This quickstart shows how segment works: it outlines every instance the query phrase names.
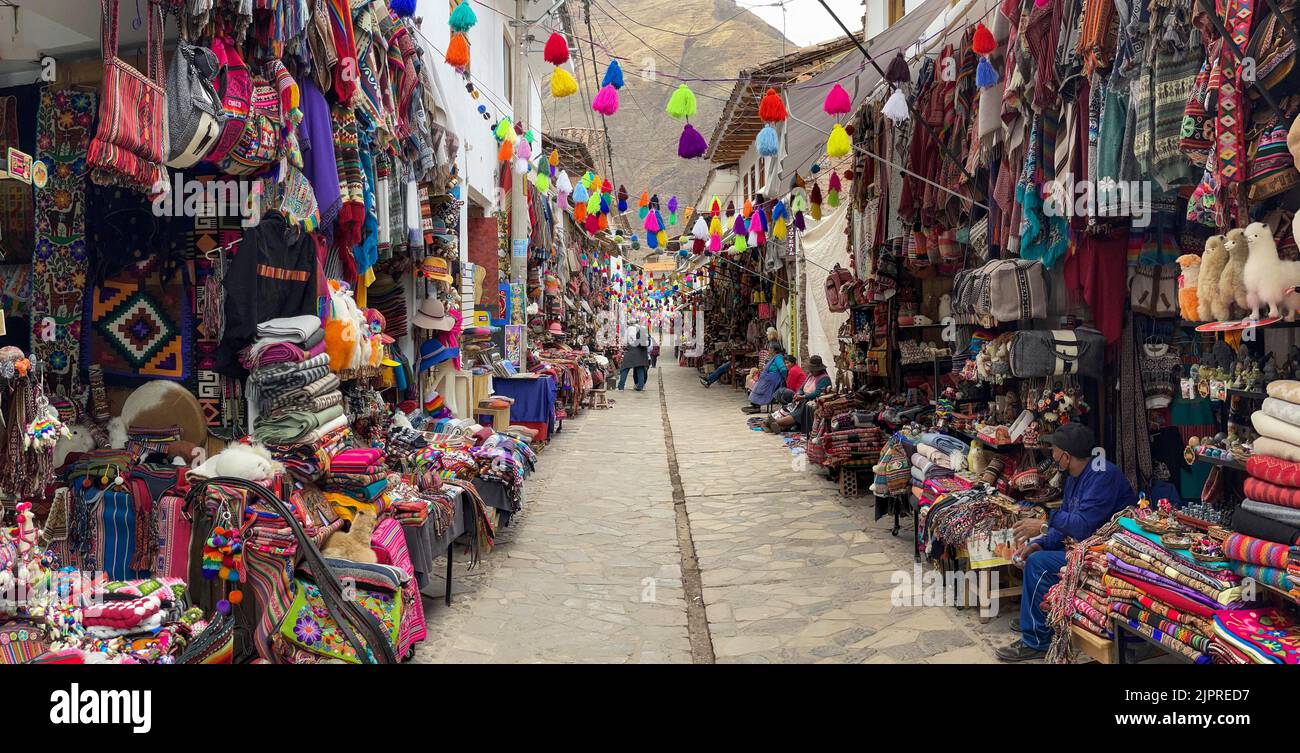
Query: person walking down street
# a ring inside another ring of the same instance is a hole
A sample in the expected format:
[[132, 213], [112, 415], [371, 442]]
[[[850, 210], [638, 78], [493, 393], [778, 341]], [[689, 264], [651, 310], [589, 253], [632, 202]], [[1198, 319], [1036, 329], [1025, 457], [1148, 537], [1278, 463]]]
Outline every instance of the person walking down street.
[[620, 368], [620, 375], [618, 385], [618, 390], [623, 392], [629, 371], [633, 372], [634, 384], [635, 391], [643, 391], [647, 380], [648, 367], [650, 362], [649, 351], [649, 334], [647, 329], [639, 325], [631, 325], [628, 329], [626, 343]]
[[650, 367], [653, 368], [657, 368], [657, 362], [660, 352], [660, 344], [652, 339], [649, 349]]

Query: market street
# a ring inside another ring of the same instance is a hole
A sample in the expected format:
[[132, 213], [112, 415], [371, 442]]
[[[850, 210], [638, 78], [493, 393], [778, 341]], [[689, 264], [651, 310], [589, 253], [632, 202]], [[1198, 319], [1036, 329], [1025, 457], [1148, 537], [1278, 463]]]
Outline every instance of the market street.
[[[456, 564], [454, 605], [427, 597], [430, 635], [415, 656], [419, 662], [870, 662], [992, 662], [994, 647], [1010, 641], [1009, 619], [1017, 604], [1005, 604], [996, 618], [981, 625], [974, 610], [891, 604], [898, 576], [913, 577], [909, 519], [898, 537], [889, 535], [890, 517], [873, 523], [870, 497], [845, 500], [825, 474], [795, 469], [789, 450], [773, 435], [748, 430], [740, 410], [746, 394], [721, 383], [707, 390], [699, 385], [695, 370], [669, 363], [653, 371], [644, 393], [610, 391], [614, 409], [589, 411], [567, 424], [541, 456], [537, 473], [530, 478], [524, 512], [498, 534], [496, 548], [475, 571]], [[661, 404], [660, 379], [693, 543], [698, 559], [706, 624], [688, 630], [690, 572], [684, 574]], [[426, 590], [440, 593], [440, 579]]]

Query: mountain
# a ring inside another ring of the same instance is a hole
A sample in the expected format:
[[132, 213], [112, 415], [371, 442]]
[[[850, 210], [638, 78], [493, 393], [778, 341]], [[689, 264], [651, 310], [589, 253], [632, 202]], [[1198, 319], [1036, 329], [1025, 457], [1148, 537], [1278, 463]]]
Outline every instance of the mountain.
[[[610, 182], [626, 186], [634, 201], [643, 189], [659, 195], [665, 207], [669, 197], [675, 194], [683, 205], [693, 201], [711, 166], [707, 161], [679, 159], [676, 151], [683, 124], [667, 116], [664, 107], [682, 79], [732, 79], [740, 71], [797, 49], [767, 22], [729, 0], [589, 0], [590, 35], [583, 1], [570, 0], [566, 7], [579, 93], [556, 101], [544, 92], [545, 128], [588, 143], [598, 164], [604, 166], [606, 159], [600, 136], [601, 115], [590, 109], [591, 98], [596, 94], [612, 54], [618, 56], [627, 82], [619, 92], [620, 106], [616, 114], [606, 117], [616, 170]], [[685, 81], [696, 95], [699, 111], [689, 121], [706, 139], [710, 137], [735, 83], [724, 81]]]

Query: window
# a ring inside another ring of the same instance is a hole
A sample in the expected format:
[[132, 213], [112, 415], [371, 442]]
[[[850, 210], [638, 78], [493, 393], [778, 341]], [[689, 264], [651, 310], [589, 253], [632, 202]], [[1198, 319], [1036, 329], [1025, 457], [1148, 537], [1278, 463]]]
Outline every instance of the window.
[[747, 170], [743, 180], [743, 188], [742, 201], [750, 196], [751, 182], [751, 177], [749, 172]]
[[502, 68], [504, 79], [501, 90], [504, 94], [504, 98], [508, 101], [513, 102], [513, 73], [512, 69], [513, 59], [513, 53], [511, 40], [508, 34], [503, 34], [502, 43], [503, 43], [502, 54]]

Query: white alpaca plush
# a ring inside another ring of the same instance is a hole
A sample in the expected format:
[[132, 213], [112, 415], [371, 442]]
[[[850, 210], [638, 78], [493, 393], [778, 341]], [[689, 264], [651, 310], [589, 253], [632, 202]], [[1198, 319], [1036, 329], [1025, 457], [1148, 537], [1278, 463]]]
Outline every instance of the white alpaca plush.
[[1199, 281], [1199, 309], [1200, 319], [1204, 321], [1214, 321], [1219, 320], [1215, 313], [1218, 296], [1219, 279], [1228, 260], [1228, 255], [1224, 243], [1224, 236], [1214, 235], [1207, 239], [1203, 255]]
[[191, 470], [188, 475], [205, 479], [220, 477], [231, 477], [254, 481], [266, 480], [285, 471], [283, 465], [275, 460], [263, 445], [232, 444], [222, 451]]
[[1248, 310], [1248, 303], [1243, 279], [1244, 267], [1249, 255], [1249, 248], [1244, 229], [1234, 228], [1226, 234], [1224, 244], [1229, 256], [1229, 260], [1220, 277], [1218, 296], [1226, 309], [1232, 309], [1234, 304], [1242, 310]]
[[107, 426], [109, 438], [109, 446], [114, 449], [124, 449], [128, 440], [126, 424], [121, 417], [114, 417], [108, 422]]
[[96, 443], [89, 427], [82, 424], [71, 424], [67, 426], [71, 434], [59, 439], [54, 451], [54, 467], [58, 468], [63, 466], [68, 455], [72, 453], [83, 453], [96, 449]]
[[1261, 305], [1268, 304], [1270, 317], [1282, 316], [1280, 306], [1287, 298], [1289, 289], [1300, 285], [1300, 261], [1280, 261], [1271, 231], [1264, 223], [1255, 222], [1247, 226], [1245, 233], [1249, 248], [1249, 255], [1243, 274], [1252, 319], [1259, 319]]

